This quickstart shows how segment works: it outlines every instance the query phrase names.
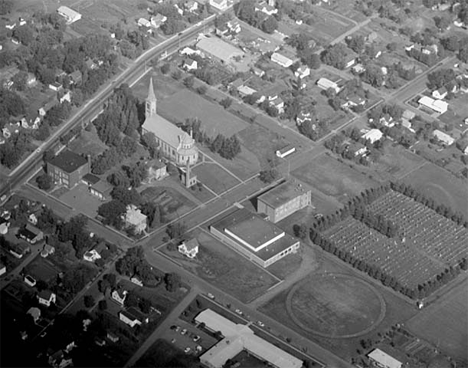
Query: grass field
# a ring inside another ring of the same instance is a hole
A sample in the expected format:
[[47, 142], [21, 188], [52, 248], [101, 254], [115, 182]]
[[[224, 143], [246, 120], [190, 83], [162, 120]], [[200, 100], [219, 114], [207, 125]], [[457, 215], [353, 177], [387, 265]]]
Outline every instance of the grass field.
[[80, 213], [84, 213], [94, 218], [97, 214], [98, 209], [102, 202], [94, 196], [90, 194], [87, 185], [80, 183], [72, 189], [67, 191], [59, 196], [60, 200], [64, 202], [73, 208]]
[[365, 189], [376, 185], [376, 182], [364, 176], [347, 165], [339, 162], [333, 158], [326, 155], [321, 155], [309, 163], [293, 171], [292, 175], [318, 189], [325, 194], [336, 198], [342, 202], [346, 202], [348, 197], [358, 194]]
[[97, 156], [103, 152], [108, 148], [99, 138], [94, 127], [92, 127], [92, 131], [90, 132], [82, 130], [79, 137], [72, 142], [70, 144], [68, 148], [75, 153], [80, 154], [91, 155], [91, 157]]
[[176, 348], [171, 344], [165, 340], [161, 339], [158, 339], [137, 362], [135, 366], [142, 367], [159, 367], [163, 368], [178, 367], [182, 368], [187, 367], [195, 367], [200, 366], [197, 358], [191, 355], [184, 354], [182, 350]]
[[42, 280], [46, 282], [50, 281], [53, 278], [57, 276], [60, 271], [55, 268], [54, 265], [42, 257], [36, 257], [34, 261], [29, 264], [26, 268], [27, 269], [27, 273], [37, 280]]
[[231, 188], [235, 185], [239, 183], [239, 181], [220, 166], [216, 164], [210, 163], [204, 163], [194, 167], [192, 171], [197, 175], [198, 180], [202, 182], [203, 184], [216, 193], [219, 194]]
[[228, 137], [237, 133], [248, 126], [248, 124], [223, 109], [220, 105], [216, 105], [210, 102], [189, 90], [185, 89], [175, 94], [170, 97], [159, 102], [158, 110], [160, 115], [171, 121], [185, 122], [188, 118], [197, 118], [201, 120], [201, 127], [209, 136], [214, 137], [220, 133]]
[[379, 159], [377, 163], [373, 166], [376, 171], [382, 171], [387, 173], [393, 176], [393, 177], [400, 178], [406, 175], [423, 163], [424, 163], [424, 159], [419, 156], [412, 153], [398, 145], [397, 147], [390, 146], [385, 148], [385, 152]]
[[451, 291], [438, 301], [438, 304], [430, 305], [409, 321], [407, 325], [410, 331], [416, 335], [429, 341], [447, 354], [466, 363], [468, 360], [467, 348], [468, 344], [468, 317], [467, 310], [468, 290], [466, 280]]
[[191, 234], [186, 236], [189, 238], [196, 237], [200, 245], [199, 252], [194, 260], [190, 260], [176, 251], [171, 252], [165, 248], [163, 251], [175, 259], [191, 272], [206, 280], [245, 303], [253, 300], [262, 294], [279, 281], [257, 266], [222, 243], [205, 231], [200, 230], [196, 230]]
[[468, 187], [466, 181], [454, 177], [442, 169], [433, 164], [428, 164], [415, 171], [404, 178], [404, 181], [421, 191], [435, 200], [436, 202], [450, 206], [455, 211], [461, 212], [466, 216], [468, 216]]

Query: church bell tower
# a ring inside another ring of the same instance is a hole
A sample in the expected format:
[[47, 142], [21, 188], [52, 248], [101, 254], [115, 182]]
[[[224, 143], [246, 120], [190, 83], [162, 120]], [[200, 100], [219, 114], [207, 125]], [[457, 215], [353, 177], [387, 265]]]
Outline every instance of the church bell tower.
[[157, 100], [154, 91], [152, 79], [151, 77], [150, 81], [148, 95], [145, 102], [145, 117], [148, 118], [152, 116], [157, 114]]

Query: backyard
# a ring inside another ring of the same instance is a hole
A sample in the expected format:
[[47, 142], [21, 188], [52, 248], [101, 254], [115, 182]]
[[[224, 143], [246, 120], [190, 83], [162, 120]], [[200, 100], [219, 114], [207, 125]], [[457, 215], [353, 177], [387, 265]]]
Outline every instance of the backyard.
[[231, 188], [240, 182], [219, 165], [215, 163], [206, 162], [201, 164], [200, 164], [193, 168], [193, 173], [197, 175], [197, 179], [204, 185], [211, 190], [217, 194], [219, 194]]

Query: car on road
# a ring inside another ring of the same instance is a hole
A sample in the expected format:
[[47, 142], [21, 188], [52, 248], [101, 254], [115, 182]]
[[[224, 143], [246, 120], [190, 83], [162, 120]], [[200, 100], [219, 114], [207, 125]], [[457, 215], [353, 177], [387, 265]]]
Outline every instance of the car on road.
[[215, 298], [213, 294], [209, 293], [207, 295], [209, 298], [214, 300]]
[[200, 336], [196, 335], [193, 337], [193, 341], [196, 342], [200, 340]]
[[187, 329], [182, 329], [181, 334], [181, 335], [185, 335], [187, 333]]
[[265, 327], [264, 323], [260, 322], [262, 321], [257, 321], [257, 324], [261, 327]]
[[190, 347], [186, 347], [188, 348], [185, 348], [184, 352], [187, 354], [189, 354], [191, 352], [191, 348]]
[[237, 309], [236, 308], [235, 313], [236, 313], [240, 315], [243, 315], [243, 312], [241, 310]]
[[7, 196], [6, 194], [2, 195], [0, 198], [0, 202], [2, 202], [6, 200]]
[[176, 332], [178, 332], [180, 328], [180, 327], [176, 325], [173, 325], [169, 328], [172, 330]]

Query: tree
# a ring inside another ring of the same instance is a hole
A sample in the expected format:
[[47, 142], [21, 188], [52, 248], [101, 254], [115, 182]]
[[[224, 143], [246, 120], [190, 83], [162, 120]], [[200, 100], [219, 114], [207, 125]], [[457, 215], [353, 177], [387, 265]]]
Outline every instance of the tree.
[[141, 298], [139, 301], [138, 306], [141, 311], [146, 314], [150, 313], [152, 305], [151, 301], [149, 299], [145, 298]]
[[20, 71], [14, 75], [11, 79], [11, 80], [13, 83], [13, 87], [18, 91], [24, 91], [26, 88], [28, 76], [28, 73], [25, 71]]
[[104, 300], [100, 300], [98, 304], [98, 306], [99, 310], [103, 311], [107, 310], [108, 306], [107, 307], [107, 302], [104, 298]]
[[93, 296], [91, 295], [85, 295], [84, 298], [84, 304], [86, 308], [90, 308], [95, 304], [95, 300]]
[[171, 68], [169, 63], [166, 63], [161, 66], [161, 70], [160, 68], [162, 74], [168, 74], [170, 72]]
[[363, 36], [362, 35], [358, 35], [348, 39], [347, 44], [350, 49], [357, 53], [361, 53], [364, 49], [365, 44], [365, 40]]
[[44, 173], [36, 178], [36, 182], [38, 185], [39, 189], [48, 191], [47, 190], [51, 189], [51, 188], [53, 184], [53, 180], [51, 176], [46, 173]]
[[271, 34], [278, 28], [278, 23], [275, 17], [274, 16], [270, 16], [266, 18], [266, 19], [262, 24], [261, 26], [263, 31], [266, 33]]
[[196, 91], [201, 95], [204, 95], [206, 93], [207, 89], [207, 87], [203, 85], [202, 85], [198, 87], [197, 87]]
[[276, 180], [279, 176], [279, 172], [275, 169], [273, 168], [271, 169], [260, 171], [259, 175], [259, 179], [263, 182], [269, 184]]
[[222, 106], [226, 109], [227, 109], [231, 106], [233, 101], [230, 97], [227, 97], [223, 99], [219, 102], [221, 106]]
[[118, 200], [114, 199], [109, 202], [102, 204], [98, 209], [98, 214], [104, 218], [103, 223], [109, 225], [111, 225], [119, 229], [123, 226], [123, 221], [121, 216], [126, 212], [126, 205]]
[[183, 82], [184, 86], [190, 89], [193, 88], [194, 84], [195, 77], [192, 75], [189, 76], [185, 78], [184, 78]]
[[27, 46], [31, 45], [30, 44], [34, 39], [34, 33], [32, 28], [28, 25], [24, 25], [18, 27], [14, 29], [13, 33], [13, 37], [19, 40], [23, 45]]
[[176, 222], [168, 225], [166, 229], [166, 232], [170, 239], [174, 239], [178, 240], [179, 239], [183, 236], [187, 229], [185, 224], [182, 222]]
[[139, 299], [136, 293], [132, 291], [129, 291], [126, 296], [125, 299], [124, 304], [126, 308], [134, 307], [138, 306]]
[[321, 57], [323, 63], [330, 65], [338, 69], [344, 69], [346, 65], [346, 60], [345, 60], [347, 53], [346, 49], [347, 49], [345, 45], [339, 43], [334, 45], [330, 46], [322, 52]]
[[166, 273], [164, 277], [164, 281], [166, 286], [166, 288], [169, 292], [173, 292], [177, 290], [180, 286], [181, 280], [180, 275], [176, 273]]
[[14, 3], [14, 0], [0, 0], [0, 15], [4, 15], [8, 14], [12, 11]]

